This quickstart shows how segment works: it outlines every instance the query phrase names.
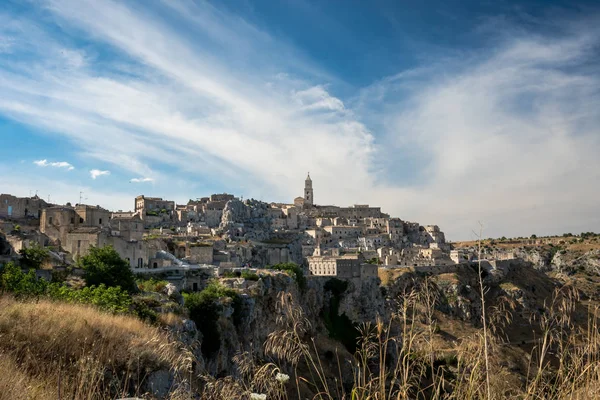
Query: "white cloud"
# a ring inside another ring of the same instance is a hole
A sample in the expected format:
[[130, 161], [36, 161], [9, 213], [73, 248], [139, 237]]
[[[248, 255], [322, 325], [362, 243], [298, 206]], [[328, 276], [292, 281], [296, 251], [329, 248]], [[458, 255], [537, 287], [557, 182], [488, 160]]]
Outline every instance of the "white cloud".
[[306, 110], [335, 111], [343, 112], [345, 109], [344, 103], [339, 99], [330, 95], [323, 86], [314, 86], [304, 90], [298, 91], [293, 94], [293, 96], [302, 107]]
[[101, 176], [106, 176], [110, 175], [110, 171], [106, 170], [102, 170], [95, 169], [91, 170], [90, 169], [90, 174], [91, 178], [95, 180], [97, 178]]
[[[296, 70], [289, 67], [301, 58], [293, 48], [227, 13], [182, 2], [166, 3], [183, 16], [176, 24], [143, 9], [130, 10], [124, 2], [55, 0], [45, 2], [62, 27], [77, 28], [85, 38], [98, 41], [126, 57], [115, 61], [105, 60], [98, 70], [92, 59], [56, 28], [46, 31], [17, 18], [20, 28], [10, 30], [11, 51], [20, 50], [32, 55], [21, 62], [18, 56], [0, 65], [0, 113], [40, 128], [80, 147], [84, 155], [130, 172], [137, 184], [150, 176], [162, 184], [159, 195], [168, 198], [173, 180], [161, 178], [161, 169], [193, 182], [200, 170], [203, 178], [246, 190], [242, 195], [286, 202], [301, 194], [304, 176], [309, 170], [314, 181], [316, 203], [372, 203], [404, 219], [437, 224], [453, 238], [465, 238], [480, 219], [486, 223], [489, 236], [591, 230], [600, 222], [595, 211], [599, 176], [598, 142], [600, 75], [590, 47], [599, 40], [597, 29], [574, 30], [560, 39], [530, 35], [509, 38], [499, 47], [440, 64], [396, 74], [362, 90], [353, 100], [335, 95], [335, 84], [305, 59]], [[198, 31], [205, 32], [199, 41], [184, 33]]]
[[48, 167], [65, 168], [68, 170], [72, 170], [75, 168], [69, 163], [64, 161], [58, 162], [49, 162], [45, 159], [41, 159], [43, 160], [39, 160], [32, 162], [35, 164], [42, 167]]
[[141, 177], [139, 178], [134, 178], [130, 180], [130, 182], [135, 183], [141, 183], [150, 182], [154, 182], [154, 179], [152, 178], [145, 177]]

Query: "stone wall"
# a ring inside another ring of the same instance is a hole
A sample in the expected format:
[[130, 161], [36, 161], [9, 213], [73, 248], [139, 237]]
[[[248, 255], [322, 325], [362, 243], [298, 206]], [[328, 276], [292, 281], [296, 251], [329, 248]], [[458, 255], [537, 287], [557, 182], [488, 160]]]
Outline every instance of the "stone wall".
[[203, 245], [199, 246], [197, 245], [191, 244], [186, 247], [186, 257], [189, 262], [196, 264], [213, 264], [213, 245], [207, 246]]

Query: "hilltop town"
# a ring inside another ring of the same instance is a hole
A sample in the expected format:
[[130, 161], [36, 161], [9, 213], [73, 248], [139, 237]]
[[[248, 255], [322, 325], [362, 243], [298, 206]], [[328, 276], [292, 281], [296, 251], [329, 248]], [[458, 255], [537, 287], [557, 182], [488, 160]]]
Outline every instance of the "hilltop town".
[[168, 274], [181, 289], [198, 290], [199, 281], [188, 279], [197, 270], [216, 277], [230, 270], [253, 269], [281, 263], [293, 263], [303, 266], [308, 276], [322, 276], [349, 279], [378, 276], [378, 267], [386, 268], [451, 266], [473, 258], [473, 254], [451, 249], [438, 226], [409, 222], [382, 212], [381, 208], [365, 205], [344, 207], [316, 204], [312, 180], [309, 174], [304, 181], [303, 195], [288, 203], [269, 203], [250, 199], [242, 200], [232, 194], [214, 194], [181, 204], [171, 200], [143, 195], [135, 197], [132, 211], [110, 211], [99, 205], [75, 204], [50, 204], [37, 196], [21, 198], [6, 194], [0, 195], [0, 215], [2, 235], [0, 239], [0, 262], [15, 258], [21, 249], [36, 244], [50, 249], [50, 266], [58, 269], [71, 266], [93, 247], [112, 246], [137, 274]]
[[[466, 393], [484, 387], [486, 375], [481, 372], [485, 349], [490, 350], [490, 383], [504, 398], [533, 389], [528, 380], [533, 359], [538, 376], [551, 370], [550, 381], [561, 375], [548, 367], [564, 354], [571, 354], [590, 340], [583, 334], [600, 299], [600, 235], [591, 232], [550, 237], [482, 239], [476, 242], [448, 242], [438, 226], [405, 221], [368, 204], [345, 207], [317, 204], [312, 179], [307, 175], [302, 196], [289, 203], [270, 203], [217, 193], [179, 205], [175, 201], [142, 195], [135, 197], [132, 211], [111, 211], [95, 204], [50, 204], [37, 196], [24, 198], [0, 194], [0, 289], [7, 294], [1, 296], [0, 335], [7, 339], [0, 347], [0, 367], [16, 372], [21, 381], [4, 383], [13, 399], [17, 389], [43, 387], [44, 399], [60, 398], [56, 383], [68, 377], [70, 398], [80, 398], [78, 390], [90, 379], [80, 373], [83, 356], [97, 361], [95, 386], [89, 390], [104, 399], [146, 392], [144, 398], [167, 399], [184, 390], [189, 398], [249, 398], [249, 388], [265, 384], [253, 381], [262, 374], [240, 374], [250, 364], [269, 369], [271, 375], [297, 376], [304, 370], [332, 378], [298, 389], [313, 399], [329, 385], [343, 391], [361, 384], [354, 381], [355, 362], [366, 367], [385, 362], [387, 341], [377, 342], [384, 337], [403, 346], [396, 351], [413, 364], [396, 367], [410, 372], [418, 390], [431, 391], [431, 376], [421, 371], [437, 368], [433, 379], [449, 393]], [[123, 289], [123, 281], [106, 276], [99, 286], [91, 280], [86, 258], [94, 257], [97, 248], [118, 257], [109, 259], [131, 277], [130, 287]], [[566, 309], [570, 325], [548, 329], [544, 318], [564, 315]], [[544, 344], [538, 338], [564, 330], [565, 337], [576, 341]], [[305, 360], [288, 361], [278, 349], [296, 348]], [[275, 380], [274, 389], [294, 399], [295, 393]], [[550, 350], [560, 355], [545, 363], [539, 359]], [[44, 256], [31, 268], [31, 258], [41, 248]], [[93, 337], [91, 350], [79, 354], [89, 337]], [[583, 361], [576, 373], [587, 376], [588, 366]], [[370, 372], [368, 380], [378, 382], [377, 372]], [[379, 342], [380, 351], [363, 350]], [[482, 342], [482, 327], [492, 345]], [[39, 398], [28, 389], [24, 398]], [[24, 348], [32, 356], [23, 361]], [[49, 350], [45, 343], [59, 343]], [[119, 376], [129, 377], [114, 385]], [[220, 396], [228, 389], [232, 397]], [[274, 359], [280, 366], [264, 361]]]

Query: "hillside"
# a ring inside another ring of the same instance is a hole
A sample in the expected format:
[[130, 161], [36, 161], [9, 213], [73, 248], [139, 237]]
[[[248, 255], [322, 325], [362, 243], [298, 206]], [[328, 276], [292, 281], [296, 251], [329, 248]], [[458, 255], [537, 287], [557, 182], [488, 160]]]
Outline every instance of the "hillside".
[[185, 387], [189, 388], [189, 375], [185, 373], [191, 368], [191, 360], [178, 343], [157, 327], [151, 326], [134, 317], [113, 315], [101, 312], [92, 307], [73, 304], [64, 304], [43, 300], [27, 302], [17, 301], [6, 294], [0, 297], [0, 370], [11, 373], [0, 373], [0, 399], [13, 400], [28, 399], [53, 400], [59, 398], [84, 399], [113, 398], [121, 396], [151, 394], [161, 397]]

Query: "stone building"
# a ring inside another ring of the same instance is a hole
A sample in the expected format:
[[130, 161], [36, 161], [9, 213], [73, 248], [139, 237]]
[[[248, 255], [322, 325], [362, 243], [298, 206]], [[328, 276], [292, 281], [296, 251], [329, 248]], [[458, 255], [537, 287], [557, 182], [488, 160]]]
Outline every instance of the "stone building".
[[144, 226], [143, 222], [137, 214], [132, 217], [114, 217], [110, 220], [111, 236], [118, 236], [122, 237], [125, 241], [141, 241], [143, 237], [144, 231]]
[[0, 194], [0, 218], [10, 218], [14, 219], [27, 218], [41, 218], [42, 210], [49, 207], [49, 204], [37, 196], [20, 198], [9, 194]]
[[97, 227], [79, 227], [68, 233], [66, 241], [63, 247], [71, 254], [74, 260], [88, 254], [91, 247], [97, 247], [112, 246], [119, 256], [127, 261], [132, 269], [137, 269], [147, 267], [149, 260], [149, 256], [154, 250], [149, 248], [145, 241], [129, 240], [121, 236], [113, 236], [108, 229], [101, 229]]
[[305, 181], [304, 194], [304, 206], [307, 207], [312, 207], [314, 203], [312, 181], [310, 177], [309, 173]]
[[307, 257], [310, 274], [316, 276], [329, 276], [341, 279], [347, 279], [373, 277], [378, 276], [378, 266], [365, 263], [364, 257], [360, 254], [348, 254], [339, 256], [333, 255], [322, 255], [320, 247], [317, 246], [312, 256]]
[[53, 241], [61, 245], [65, 244], [67, 240], [67, 234], [71, 231], [79, 227], [80, 218], [73, 207], [68, 204], [65, 206], [55, 206], [47, 208], [42, 211], [40, 222], [40, 231], [48, 236]]
[[175, 202], [155, 197], [146, 197], [143, 195], [135, 197], [135, 212], [139, 214], [141, 219], [142, 219], [147, 227], [152, 226], [156, 226], [173, 221], [175, 218]]
[[232, 194], [223, 193], [221, 194], [212, 194], [210, 197], [210, 201], [213, 202], [219, 201], [224, 202], [225, 202], [236, 199], [234, 198], [236, 197]]
[[46, 208], [42, 210], [40, 222], [40, 231], [45, 234], [52, 240], [64, 246], [67, 240], [67, 234], [79, 228], [100, 228], [109, 226], [111, 215], [109, 211], [98, 206], [81, 205], [77, 204], [74, 208], [68, 202], [66, 206], [55, 206]]
[[357, 226], [341, 225], [336, 226], [327, 226], [322, 228], [327, 232], [335, 239], [358, 238], [362, 232], [362, 227]]
[[75, 211], [79, 218], [78, 223], [80, 227], [102, 227], [109, 226], [109, 222], [111, 217], [111, 212], [99, 206], [92, 206], [81, 204], [77, 204], [75, 207]]
[[214, 259], [213, 256], [213, 244], [193, 243], [188, 243], [186, 246], [185, 255], [186, 259], [190, 262], [196, 264], [212, 264]]

